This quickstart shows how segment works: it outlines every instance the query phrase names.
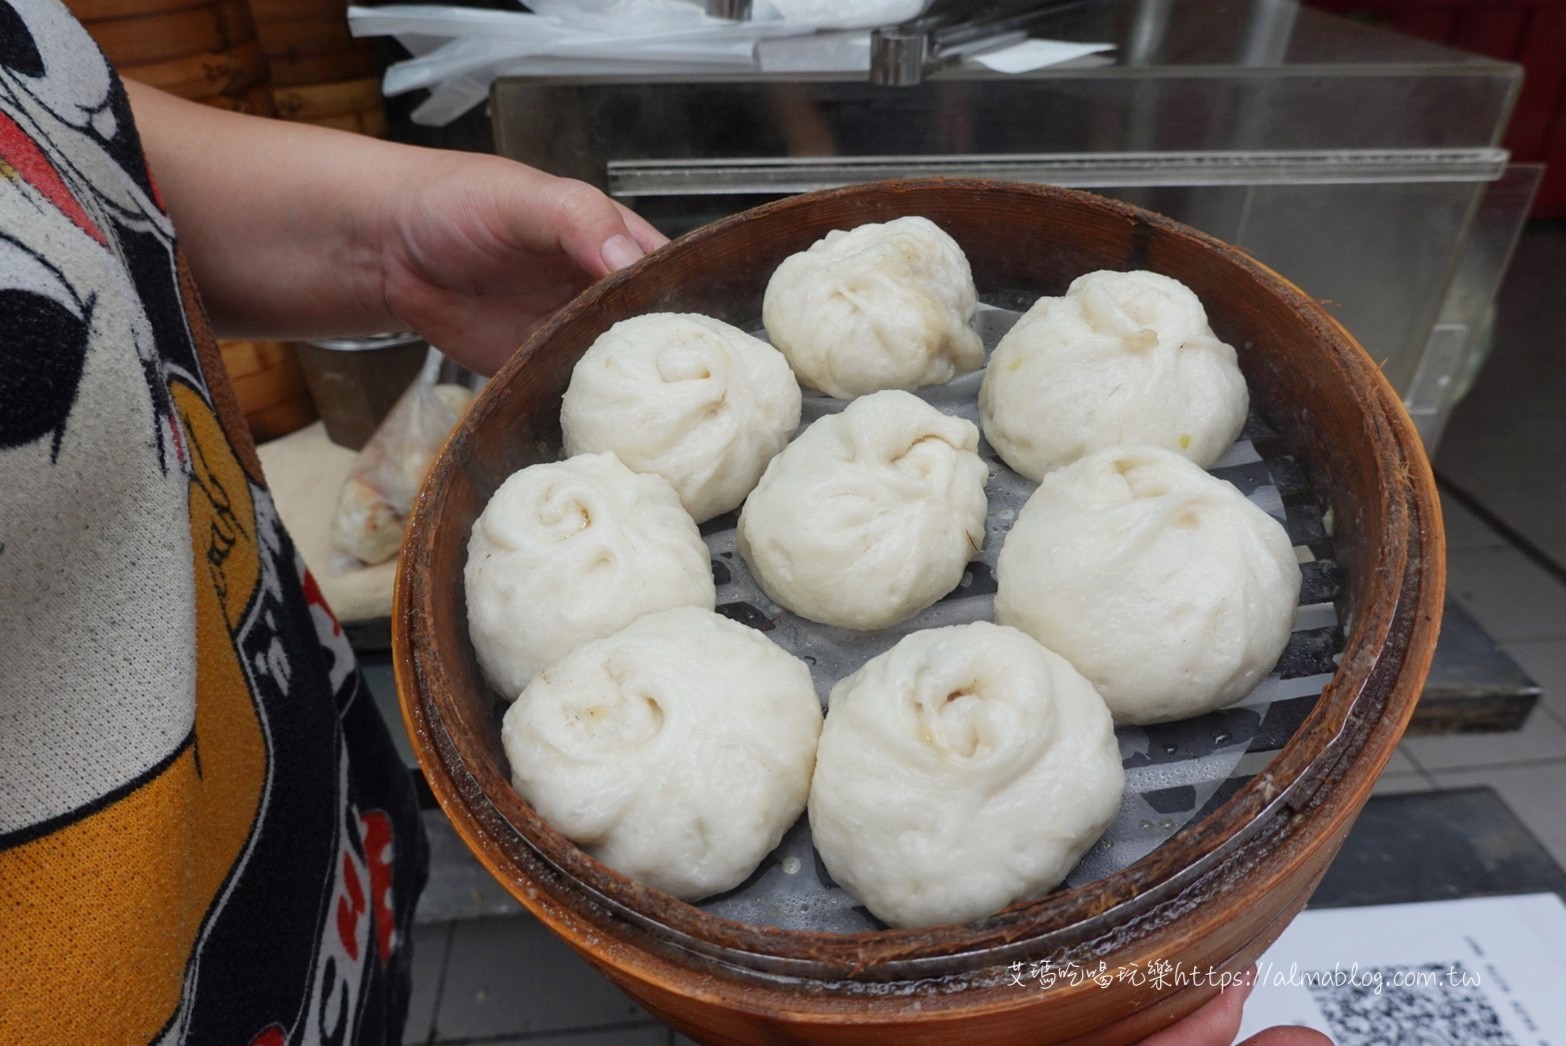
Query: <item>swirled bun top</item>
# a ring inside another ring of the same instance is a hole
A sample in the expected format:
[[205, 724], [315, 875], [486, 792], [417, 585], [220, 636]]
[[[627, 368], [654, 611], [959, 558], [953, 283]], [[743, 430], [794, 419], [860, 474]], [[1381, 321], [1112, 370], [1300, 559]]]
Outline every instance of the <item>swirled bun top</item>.
[[1152, 444], [1177, 452], [1205, 468], [1216, 462], [1241, 433], [1250, 400], [1233, 348], [1216, 337], [1197, 296], [1177, 280], [1154, 273], [1099, 271], [1076, 278], [1064, 296], [1039, 299], [999, 343], [992, 355], [979, 392], [983, 432], [1004, 462], [1033, 481], [1098, 449], [1125, 444]]
[[918, 927], [977, 919], [1019, 900], [1037, 898], [1060, 882], [1110, 823], [1119, 808], [1125, 779], [1109, 713], [1091, 684], [1063, 658], [1014, 629], [980, 622], [913, 633], [833, 688], [808, 805], [814, 842], [833, 877], [890, 926]]
[[833, 231], [806, 250], [784, 260], [769, 281], [763, 301], [763, 321], [770, 339], [782, 352], [803, 383], [841, 400], [886, 389], [907, 389], [946, 382], [983, 364], [983, 346], [970, 325], [978, 301], [968, 261], [955, 241], [931, 221], [921, 217], [903, 217], [890, 222]]
[[1019, 628], [1062, 655], [1095, 684], [1118, 721], [1143, 724], [1196, 716], [1238, 700], [1255, 687], [1277, 662], [1291, 634], [1301, 583], [1301, 571], [1283, 526], [1227, 483], [1210, 475], [1180, 455], [1156, 446], [1108, 448], [1049, 474], [1018, 515], [998, 558], [996, 621]]
[[887, 627], [932, 604], [960, 582], [966, 562], [979, 550], [984, 534], [988, 469], [977, 454], [978, 430], [971, 422], [944, 414], [907, 392], [883, 391], [856, 400], [839, 413], [822, 416], [771, 462], [740, 515], [737, 544], [753, 576], [773, 600], [805, 618], [846, 628], [865, 630]]
[[646, 613], [677, 606], [697, 606], [711, 611], [715, 604], [715, 587], [708, 554], [695, 525], [666, 479], [634, 473], [611, 454], [585, 454], [563, 461], [528, 466], [502, 483], [471, 528], [465, 577], [469, 629], [481, 669], [503, 697], [513, 701], [536, 673], [587, 641], [608, 635]]
[[612, 451], [633, 471], [661, 475], [673, 485], [687, 511], [698, 523], [738, 507], [755, 485], [767, 463], [785, 445], [801, 420], [801, 392], [787, 361], [776, 349], [732, 326], [699, 314], [655, 313], [620, 321], [599, 337], [577, 363], [562, 404], [561, 421], [567, 455]]
[[823, 714], [807, 667], [758, 632], [702, 609], [686, 607], [649, 614], [611, 636], [590, 642], [539, 674], [505, 715], [501, 736], [516, 788], [554, 828], [621, 873], [689, 901], [735, 887], [748, 876], [805, 808]]

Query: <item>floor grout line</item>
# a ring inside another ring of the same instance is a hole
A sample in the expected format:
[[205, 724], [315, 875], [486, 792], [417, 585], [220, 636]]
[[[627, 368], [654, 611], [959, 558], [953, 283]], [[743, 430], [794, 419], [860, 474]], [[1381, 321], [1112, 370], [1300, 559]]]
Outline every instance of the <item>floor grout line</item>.
[[1559, 711], [1541, 697], [1536, 707], [1536, 711], [1541, 710], [1556, 721], [1560, 725], [1566, 729], [1566, 712]]
[[1426, 770], [1405, 744], [1409, 739], [1406, 734], [1399, 742], [1398, 748], [1415, 768], [1415, 772], [1425, 774]]
[[586, 1026], [577, 1026], [529, 1032], [510, 1032], [479, 1036], [470, 1036], [435, 1040], [435, 1046], [485, 1046], [491, 1044], [560, 1039], [624, 1031], [638, 1031], [656, 1028], [663, 1028], [669, 1031], [672, 1043], [673, 1030], [652, 1018], [646, 1020], [613, 1022], [606, 1024]]
[[1490, 771], [1505, 771], [1517, 769], [1533, 769], [1561, 765], [1566, 765], [1566, 756], [1553, 756], [1555, 757], [1537, 758], [1498, 763], [1490, 763], [1456, 766], [1424, 771], [1432, 775], [1461, 774]]
[[438, 1041], [440, 1013], [444, 999], [444, 992], [454, 941], [456, 922], [446, 923], [445, 939], [431, 1014], [429, 1031], [425, 1040], [426, 1044], [433, 1044]]
[[1447, 493], [1526, 558], [1560, 584], [1566, 585], [1566, 566], [1558, 562], [1524, 535], [1490, 510], [1471, 493], [1438, 472], [1436, 476], [1438, 489]]
[[[1494, 633], [1493, 626], [1487, 622], [1485, 599], [1472, 600], [1467, 597], [1455, 593], [1449, 583], [1446, 597], [1456, 603], [1476, 621], [1495, 647], [1503, 650], [1507, 646], [1517, 644], [1561, 642], [1566, 640], [1566, 621], [1562, 622], [1558, 630], [1553, 630], [1537, 635], [1532, 634], [1511, 636], [1504, 638], [1497, 637]], [[1469, 550], [1488, 552], [1503, 550], [1504, 546], [1495, 548]], [[1514, 549], [1504, 549], [1508, 551], [1519, 551]]]

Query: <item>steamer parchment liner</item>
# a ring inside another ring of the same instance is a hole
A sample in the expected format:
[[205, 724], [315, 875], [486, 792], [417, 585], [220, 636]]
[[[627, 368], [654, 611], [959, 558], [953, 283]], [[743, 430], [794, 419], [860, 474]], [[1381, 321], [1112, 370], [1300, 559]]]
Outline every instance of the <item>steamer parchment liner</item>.
[[[1240, 702], [1197, 718], [1146, 727], [1120, 725], [1115, 729], [1128, 779], [1124, 800], [1115, 821], [1067, 878], [1065, 886], [1080, 886], [1130, 866], [1193, 820], [1218, 807], [1272, 759], [1307, 716], [1336, 670], [1344, 639], [1334, 604], [1342, 584], [1320, 505], [1301, 470], [1254, 408], [1239, 439], [1210, 470], [1286, 527], [1304, 575], [1296, 621], [1286, 650], [1269, 676]], [[979, 452], [990, 471], [985, 541], [957, 588], [931, 607], [890, 629], [864, 633], [821, 625], [783, 610], [764, 595], [734, 547], [737, 511], [710, 521], [701, 529], [713, 557], [719, 612], [760, 630], [808, 664], [824, 706], [831, 686], [914, 631], [993, 618], [996, 562], [1006, 533], [1037, 484], [1013, 472], [982, 438]], [[711, 914], [753, 924], [822, 932], [853, 933], [886, 928], [832, 879], [811, 846], [807, 819], [802, 817], [750, 878], [734, 891], [696, 903]], [[983, 369], [915, 393], [942, 411], [979, 423], [978, 395]], [[988, 356], [1022, 313], [986, 304], [974, 320]], [[807, 393], [801, 428], [848, 403]]]
[[[1254, 407], [1240, 437], [1208, 472], [1235, 485], [1252, 502], [1285, 525], [1305, 575], [1294, 630], [1277, 667], [1238, 703], [1193, 719], [1145, 727], [1117, 725], [1116, 732], [1127, 777], [1126, 793], [1116, 819], [1068, 877], [1064, 886], [1081, 886], [1130, 866], [1192, 821], [1217, 808], [1272, 759], [1309, 713], [1336, 669], [1344, 639], [1335, 604], [1342, 582], [1320, 506], [1304, 474]], [[712, 556], [719, 612], [764, 634], [808, 664], [824, 707], [832, 686], [908, 634], [924, 629], [993, 619], [996, 562], [1006, 533], [1037, 484], [1010, 470], [983, 438], [978, 451], [990, 470], [985, 542], [957, 587], [932, 606], [890, 629], [861, 633], [819, 624], [785, 611], [764, 594], [735, 548], [738, 509], [707, 522], [700, 530]], [[887, 928], [832, 879], [812, 847], [807, 817], [801, 816], [780, 844], [739, 888], [695, 904], [712, 915], [760, 926], [829, 933], [856, 933]], [[941, 411], [979, 423], [978, 395], [983, 369], [915, 393]], [[1022, 312], [985, 304], [974, 319], [988, 356]], [[799, 432], [824, 415], [841, 411], [846, 402], [807, 391]], [[496, 697], [496, 730], [507, 705]], [[765, 330], [750, 332], [766, 341]]]
[[[392, 640], [403, 715], [433, 793], [475, 855], [535, 915], [647, 1007], [689, 1033], [737, 1041], [937, 1041], [939, 1027], [970, 1041], [1029, 1041], [1046, 1020], [1055, 1037], [1091, 1034], [1094, 1041], [1137, 1041], [1206, 1001], [1210, 987], [1155, 994], [1123, 983], [1108, 991], [1064, 982], [1020, 992], [1003, 964], [1016, 959], [1128, 962], [1176, 959], [1239, 971], [1277, 937], [1323, 874], [1408, 720], [1429, 665], [1441, 609], [1443, 537], [1434, 485], [1417, 436], [1383, 374], [1327, 310], [1241, 250], [1141, 208], [1067, 189], [972, 179], [882, 182], [791, 197], [706, 226], [595, 286], [544, 325], [494, 380], [447, 443], [411, 513], [395, 591]], [[959, 239], [988, 302], [1018, 309], [1093, 269], [1149, 269], [1182, 278], [1206, 304], [1216, 333], [1236, 347], [1253, 396], [1334, 514], [1345, 641], [1341, 665], [1313, 710], [1267, 767], [1226, 801], [1124, 871], [967, 925], [845, 934], [781, 930], [722, 918], [621, 877], [566, 842], [510, 790], [492, 708], [463, 626], [461, 575], [467, 529], [493, 490], [515, 469], [559, 455], [558, 405], [574, 362], [597, 335], [618, 319], [651, 311], [700, 311], [747, 329], [756, 326], [766, 276], [786, 255], [806, 248], [828, 230], [908, 215], [928, 216]]]

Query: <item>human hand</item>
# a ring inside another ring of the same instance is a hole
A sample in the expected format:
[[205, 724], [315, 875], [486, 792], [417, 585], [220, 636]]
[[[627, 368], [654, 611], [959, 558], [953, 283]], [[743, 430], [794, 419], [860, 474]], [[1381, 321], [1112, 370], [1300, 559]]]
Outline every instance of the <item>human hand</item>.
[[126, 81], [144, 147], [214, 327], [222, 337], [275, 339], [351, 336], [411, 327], [461, 363], [490, 373], [546, 318], [594, 280], [663, 245], [666, 239], [645, 222], [586, 184], [551, 176], [497, 156], [425, 149], [288, 121], [268, 120], [222, 111]]
[[[1198, 1010], [1174, 1025], [1142, 1040], [1141, 1046], [1230, 1046], [1239, 1032], [1245, 1001], [1254, 989], [1254, 967], [1251, 975], [1226, 988]], [[1319, 1032], [1304, 1027], [1282, 1026], [1267, 1029], [1245, 1040], [1240, 1046], [1333, 1046], [1331, 1039]]]
[[559, 178], [498, 157], [464, 153], [436, 154], [420, 152], [420, 165], [399, 192], [391, 194], [382, 227], [372, 241], [381, 244], [380, 290], [385, 310], [457, 361], [484, 374], [492, 373], [539, 325], [596, 279], [630, 264], [668, 240], [638, 216], [585, 183]]

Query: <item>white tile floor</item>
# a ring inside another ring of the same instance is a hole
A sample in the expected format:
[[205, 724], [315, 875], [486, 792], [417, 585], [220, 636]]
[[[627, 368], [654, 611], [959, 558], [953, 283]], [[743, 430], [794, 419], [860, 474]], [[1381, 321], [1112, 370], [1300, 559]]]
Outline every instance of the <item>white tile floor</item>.
[[[1449, 507], [1449, 592], [1541, 686], [1543, 696], [1520, 732], [1412, 737], [1404, 741], [1377, 786], [1376, 794], [1486, 785], [1493, 787], [1560, 863], [1566, 865], [1566, 697], [1566, 585], [1508, 546], [1469, 512]], [[1489, 573], [1500, 565], [1510, 590]]]
[[[1541, 685], [1544, 696], [1521, 732], [1412, 738], [1400, 747], [1375, 790], [1380, 794], [1486, 785], [1493, 787], [1562, 865], [1566, 861], [1566, 648], [1566, 574], [1541, 562], [1539, 552], [1555, 556], [1566, 510], [1562, 455], [1534, 453], [1551, 446], [1566, 450], [1565, 380], [1552, 346], [1537, 334], [1539, 316], [1550, 308], [1565, 323], [1566, 301], [1552, 299], [1555, 284], [1533, 268], [1566, 251], [1566, 222], [1531, 232], [1518, 256], [1522, 270], [1502, 299], [1504, 339], [1444, 440], [1437, 471], [1451, 467], [1457, 487], [1531, 547], [1532, 557], [1509, 544], [1507, 536], [1451, 498], [1444, 498], [1449, 544], [1449, 592]], [[668, 1046], [689, 1041], [658, 1024], [528, 916], [420, 927], [415, 936], [415, 994], [405, 1043], [548, 1044], [558, 1046]], [[1546, 474], [1529, 465], [1546, 490], [1524, 491], [1518, 458], [1549, 462]], [[1506, 419], [1527, 414], [1527, 425]]]
[[[1530, 225], [1518, 249], [1499, 302], [1495, 348], [1470, 393], [1454, 413], [1437, 455], [1436, 468], [1445, 488], [1442, 499], [1448, 540], [1448, 591], [1541, 687], [1543, 697], [1521, 732], [1411, 738], [1400, 747], [1414, 769], [1393, 764], [1379, 786], [1381, 791], [1489, 785], [1494, 788], [1557, 859], [1566, 865], [1566, 678], [1566, 492], [1566, 470], [1550, 449], [1566, 449], [1566, 369], [1559, 366], [1558, 331], [1566, 318], [1566, 302], [1559, 293], [1561, 266], [1566, 263], [1566, 221]], [[1454, 492], [1478, 508], [1482, 515], [1464, 506]]]
[[673, 1034], [597, 973], [531, 916], [522, 916], [419, 926], [414, 933], [414, 993], [403, 1043], [480, 1043], [491, 1046], [520, 1042], [564, 1046], [595, 1046], [624, 1043], [628, 1046], [668, 1046]]
[[1560, 466], [1566, 447], [1566, 369], [1560, 365], [1560, 332], [1566, 309], [1561, 293], [1561, 273], [1566, 270], [1566, 220], [1530, 224], [1519, 244], [1499, 300], [1493, 352], [1470, 392], [1454, 413], [1438, 453], [1437, 470], [1453, 488], [1465, 492], [1523, 540], [1560, 565], [1566, 564], [1566, 470]]

